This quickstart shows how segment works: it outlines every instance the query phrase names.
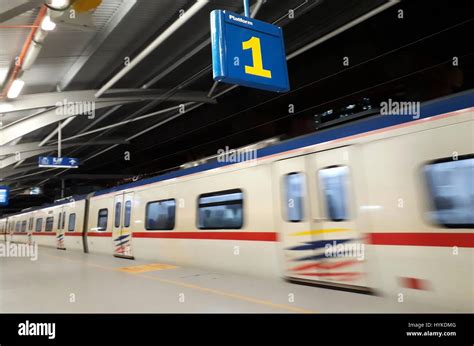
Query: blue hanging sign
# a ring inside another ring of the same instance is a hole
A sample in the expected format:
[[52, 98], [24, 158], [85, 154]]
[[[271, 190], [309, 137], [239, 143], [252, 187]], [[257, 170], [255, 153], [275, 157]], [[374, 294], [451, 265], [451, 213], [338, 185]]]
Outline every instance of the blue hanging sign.
[[8, 186], [0, 186], [0, 206], [7, 206], [9, 203], [9, 191], [10, 191]]
[[213, 80], [277, 92], [285, 92], [289, 90], [289, 82], [285, 49], [282, 29], [277, 26], [261, 21], [246, 17], [224, 10], [213, 10], [211, 14], [211, 32], [213, 67]]
[[79, 160], [77, 158], [63, 157], [41, 156], [38, 159], [38, 166], [40, 167], [57, 168], [78, 168], [79, 164]]

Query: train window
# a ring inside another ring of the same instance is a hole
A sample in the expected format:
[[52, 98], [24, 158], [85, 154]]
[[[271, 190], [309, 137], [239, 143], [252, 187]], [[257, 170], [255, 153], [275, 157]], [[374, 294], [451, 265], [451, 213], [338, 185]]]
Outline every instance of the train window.
[[16, 222], [15, 232], [18, 232], [16, 233], [20, 232], [21, 222], [19, 221]]
[[100, 231], [106, 231], [107, 227], [108, 211], [108, 209], [104, 208], [105, 209], [100, 209], [98, 213], [98, 217], [97, 230]]
[[54, 218], [52, 215], [51, 217], [47, 217], [46, 219], [45, 228], [45, 232], [51, 232], [53, 230]]
[[21, 227], [21, 231], [22, 233], [26, 233], [27, 229], [27, 221], [25, 220], [23, 221], [22, 222]]
[[337, 166], [335, 167], [328, 167], [319, 171], [319, 177], [322, 191], [325, 199], [328, 219], [335, 221], [343, 221], [348, 219], [347, 194], [348, 167], [344, 166]]
[[130, 200], [129, 200], [125, 202], [124, 220], [124, 227], [128, 227], [130, 226], [131, 214], [132, 201]]
[[303, 173], [291, 173], [284, 176], [285, 194], [285, 200], [286, 220], [290, 222], [301, 222], [304, 218], [304, 211], [305, 183], [305, 177]]
[[122, 204], [121, 202], [117, 202], [115, 205], [115, 215], [114, 226], [116, 227], [120, 227], [121, 214]]
[[75, 230], [76, 214], [74, 213], [70, 213], [72, 214], [69, 214], [68, 226], [68, 230], [69, 232], [73, 232]]
[[43, 220], [42, 218], [37, 218], [36, 221], [35, 232], [41, 232], [42, 228], [42, 224]]
[[34, 218], [32, 217], [30, 217], [28, 223], [28, 229], [29, 231], [33, 230], [33, 228]]
[[243, 192], [239, 189], [203, 194], [199, 196], [198, 215], [199, 216], [198, 225], [199, 229], [240, 229], [243, 225]]
[[168, 200], [155, 201], [147, 203], [145, 221], [146, 219], [145, 230], [173, 230], [175, 225], [175, 218], [176, 202], [173, 198]]
[[59, 214], [57, 228], [59, 231], [61, 228], [62, 214], [60, 211]]
[[454, 161], [452, 159], [436, 162], [425, 166], [424, 169], [432, 202], [432, 210], [427, 215], [429, 220], [435, 223], [451, 228], [474, 228], [474, 161], [474, 157], [470, 156], [464, 158], [460, 157]]

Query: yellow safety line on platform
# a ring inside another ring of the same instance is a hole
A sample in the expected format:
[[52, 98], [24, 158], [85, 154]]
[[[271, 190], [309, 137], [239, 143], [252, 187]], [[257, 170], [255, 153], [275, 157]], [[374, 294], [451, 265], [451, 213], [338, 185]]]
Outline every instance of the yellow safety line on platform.
[[155, 264], [151, 264], [132, 266], [119, 268], [120, 271], [133, 274], [146, 272], [151, 271], [152, 271], [175, 269], [179, 267], [173, 265], [167, 264], [157, 263], [153, 263]]
[[122, 268], [107, 267], [68, 258], [49, 254], [43, 254], [48, 256], [83, 264], [101, 269], [115, 272], [119, 271], [126, 274], [131, 274], [136, 277], [137, 276], [161, 282], [202, 291], [234, 299], [272, 307], [299, 313], [317, 313], [313, 311], [283, 304], [279, 304], [268, 301], [233, 293], [205, 287], [180, 281], [161, 278], [144, 274], [136, 273], [132, 273], [125, 271], [121, 271]]

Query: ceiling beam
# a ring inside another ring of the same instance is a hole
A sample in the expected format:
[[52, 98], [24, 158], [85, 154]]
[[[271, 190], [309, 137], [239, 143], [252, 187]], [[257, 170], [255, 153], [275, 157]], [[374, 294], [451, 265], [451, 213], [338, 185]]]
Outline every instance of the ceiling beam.
[[35, 7], [40, 6], [44, 3], [44, 0], [26, 0], [28, 1], [22, 0], [24, 1], [2, 1], [0, 4], [0, 23], [3, 23], [24, 13], [35, 8]]
[[136, 89], [113, 89], [109, 90], [102, 95], [100, 98], [106, 100], [112, 97], [117, 98], [127, 98], [129, 97], [144, 98], [152, 100], [162, 100], [184, 102], [201, 102], [209, 104], [216, 104], [217, 102], [215, 99], [209, 98], [205, 92], [197, 91], [189, 91], [181, 90], [173, 95], [169, 95], [169, 90], [161, 89], [151, 89], [140, 88]]
[[29, 171], [36, 169], [38, 169], [38, 165], [36, 164], [28, 164], [30, 165], [25, 165], [21, 167], [11, 167], [11, 166], [3, 168], [0, 172], [0, 181], [9, 176], [21, 174], [23, 174]]
[[51, 151], [51, 148], [47, 147], [44, 147], [40, 148], [35, 149], [37, 150], [32, 150], [24, 153], [20, 153], [19, 159], [16, 155], [12, 155], [8, 157], [1, 160], [0, 161], [0, 173], [3, 168], [14, 164], [21, 160], [23, 160], [45, 153]]
[[113, 102], [114, 105], [144, 101], [155, 101], [160, 99], [177, 102], [200, 102], [212, 104], [216, 103], [216, 101], [208, 97], [205, 92], [181, 90], [170, 96], [168, 89], [157, 89], [147, 90], [141, 89], [116, 89], [110, 90], [100, 99], [96, 99], [94, 95], [97, 90], [88, 90], [57, 92], [43, 93], [24, 95], [10, 101], [0, 103], [2, 113], [5, 114], [32, 109], [48, 108], [53, 107], [62, 107], [66, 110], [73, 108], [87, 108], [86, 106], [98, 108], [99, 104]]
[[[24, 143], [13, 145], [8, 145], [0, 147], [0, 156], [17, 155], [19, 152], [21, 157], [22, 156], [21, 160], [24, 160], [22, 153], [33, 151], [36, 151], [42, 149], [46, 149], [46, 151], [53, 151], [57, 149], [57, 145], [43, 146], [39, 146], [40, 142], [31, 142], [29, 143]], [[106, 139], [102, 140], [93, 140], [86, 142], [80, 142], [68, 143], [61, 146], [65, 148], [80, 146], [105, 145], [112, 144], [129, 144], [130, 142], [124, 139]]]
[[130, 174], [75, 174], [68, 174], [66, 175], [58, 176], [51, 179], [66, 180], [73, 180], [71, 179], [78, 180], [117, 180], [134, 177]]
[[3, 114], [31, 109], [55, 107], [62, 107], [67, 108], [74, 105], [76, 106], [81, 105], [98, 105], [102, 103], [102, 101], [109, 102], [113, 102], [116, 104], [144, 101], [152, 99], [152, 96], [139, 96], [117, 97], [113, 96], [105, 100], [96, 99], [94, 95], [97, 90], [80, 90], [78, 91], [54, 92], [23, 95], [15, 99], [0, 103]]
[[[31, 142], [29, 143], [24, 143], [13, 145], [5, 145], [0, 147], [0, 156], [9, 155], [15, 155], [19, 153], [22, 153], [31, 151], [38, 150], [40, 142]], [[49, 150], [51, 150], [50, 146], [49, 148], [48, 146]]]
[[[17, 138], [32, 132], [38, 129], [61, 121], [72, 116], [80, 115], [84, 112], [79, 109], [63, 112], [58, 112], [57, 109], [51, 109], [41, 113], [20, 120], [5, 126], [0, 133], [0, 147], [12, 141]], [[112, 101], [102, 102], [95, 104], [94, 108], [95, 110], [113, 106], [119, 103], [126, 103], [131, 101], [118, 100]]]

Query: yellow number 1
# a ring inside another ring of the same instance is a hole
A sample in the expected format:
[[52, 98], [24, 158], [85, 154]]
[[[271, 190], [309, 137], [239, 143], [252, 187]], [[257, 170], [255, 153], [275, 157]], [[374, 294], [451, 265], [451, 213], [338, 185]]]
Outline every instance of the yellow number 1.
[[272, 78], [271, 70], [265, 70], [263, 67], [260, 39], [256, 37], [252, 37], [251, 39], [242, 43], [244, 50], [251, 49], [252, 51], [253, 66], [245, 66], [245, 73], [262, 77], [267, 78]]

